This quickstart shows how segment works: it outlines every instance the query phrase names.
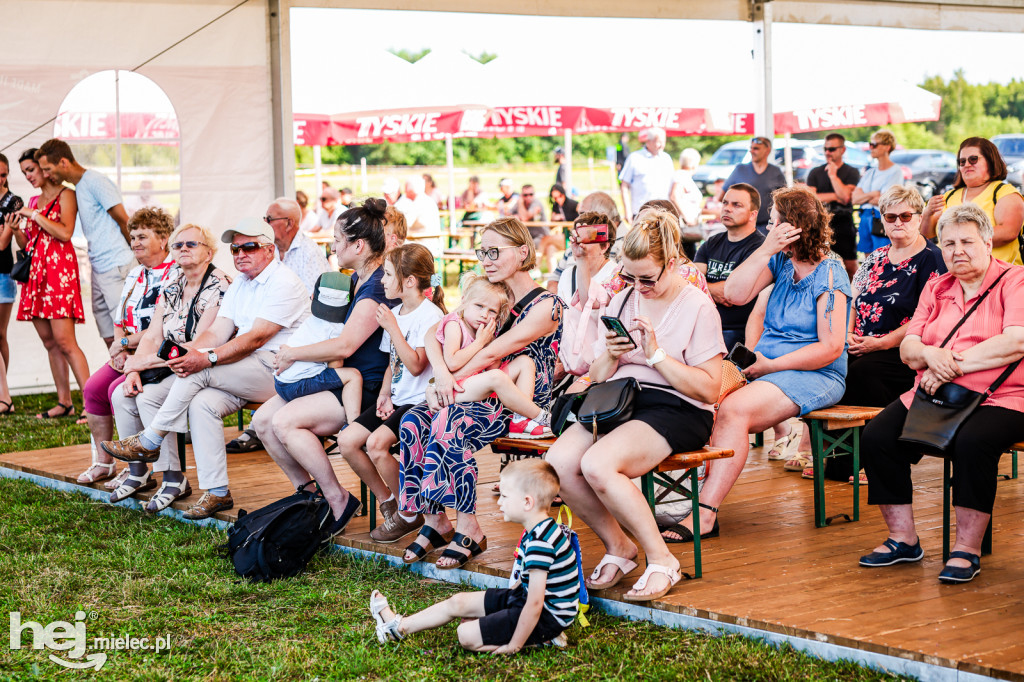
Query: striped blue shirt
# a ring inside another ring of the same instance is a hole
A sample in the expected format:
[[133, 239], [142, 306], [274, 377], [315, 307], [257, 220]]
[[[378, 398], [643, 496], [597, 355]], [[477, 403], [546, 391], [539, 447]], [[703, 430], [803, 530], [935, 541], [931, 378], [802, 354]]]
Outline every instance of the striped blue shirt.
[[560, 624], [566, 627], [570, 625], [577, 615], [580, 589], [579, 578], [575, 554], [568, 539], [554, 519], [547, 518], [536, 525], [521, 538], [516, 554], [513, 575], [520, 574], [524, 590], [529, 591], [529, 571], [540, 570], [547, 573], [544, 607]]

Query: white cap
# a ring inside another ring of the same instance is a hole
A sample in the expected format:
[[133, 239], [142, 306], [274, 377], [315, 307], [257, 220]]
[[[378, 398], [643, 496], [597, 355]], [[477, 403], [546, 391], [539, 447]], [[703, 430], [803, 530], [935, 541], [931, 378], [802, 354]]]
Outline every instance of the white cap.
[[274, 233], [271, 227], [263, 218], [253, 217], [246, 217], [241, 219], [235, 227], [224, 231], [221, 237], [221, 242], [231, 244], [235, 236], [239, 234], [246, 236], [257, 237], [261, 236], [266, 237], [269, 242], [273, 243], [275, 239]]

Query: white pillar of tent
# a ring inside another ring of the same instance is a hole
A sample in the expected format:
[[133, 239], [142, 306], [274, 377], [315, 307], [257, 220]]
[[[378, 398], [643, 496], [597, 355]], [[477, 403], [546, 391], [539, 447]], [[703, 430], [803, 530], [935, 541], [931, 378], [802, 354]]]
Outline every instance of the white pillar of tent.
[[755, 111], [755, 134], [766, 137], [770, 140], [774, 140], [774, 119], [772, 97], [772, 0], [750, 0], [751, 18], [753, 26], [753, 50], [755, 70], [755, 82], [757, 86], [757, 99]]
[[793, 175], [791, 134], [787, 131], [784, 135], [784, 175], [788, 186], [792, 186], [794, 179]]
[[291, 81], [290, 32], [289, 18], [290, 0], [268, 0], [267, 4], [269, 35], [269, 55], [271, 96], [270, 111], [272, 122], [272, 144], [274, 175], [274, 192], [276, 197], [293, 197], [295, 193], [295, 161]]
[[572, 179], [572, 129], [568, 128], [564, 130], [564, 152], [565, 152], [563, 164], [564, 172], [564, 186], [567, 196], [571, 195], [573, 186]]
[[314, 190], [315, 196], [311, 198], [315, 202], [315, 206], [319, 206], [318, 199], [322, 191], [322, 180], [323, 176], [322, 165], [322, 151], [320, 145], [313, 145], [314, 174], [315, 180]]
[[448, 204], [449, 218], [448, 225], [450, 230], [454, 228], [456, 223], [455, 184], [453, 141], [451, 133], [445, 135], [445, 143], [446, 159], [448, 179]]

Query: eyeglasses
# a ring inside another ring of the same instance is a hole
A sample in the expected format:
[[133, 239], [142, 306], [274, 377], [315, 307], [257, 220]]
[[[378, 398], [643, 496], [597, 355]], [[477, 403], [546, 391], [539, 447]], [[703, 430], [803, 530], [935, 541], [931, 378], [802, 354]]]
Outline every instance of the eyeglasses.
[[195, 249], [204, 244], [202, 242], [192, 241], [179, 241], [171, 244], [171, 250], [180, 250], [185, 247], [191, 249]]
[[288, 220], [288, 217], [272, 217], [267, 215], [263, 218], [266, 223], [270, 224], [274, 221], [281, 220]]
[[485, 249], [475, 249], [475, 255], [480, 262], [483, 262], [488, 259], [495, 261], [498, 259], [500, 250], [506, 249], [519, 248], [515, 246], [505, 246], [501, 247], [492, 247]]
[[837, 146], [835, 147], [823, 147], [824, 152], [833, 152], [837, 151], [843, 147], [839, 147]]
[[638, 286], [646, 289], [650, 289], [654, 287], [663, 275], [667, 265], [663, 265], [663, 266], [657, 277], [653, 279], [633, 276], [628, 274], [623, 271], [619, 271], [619, 276], [627, 286]]
[[912, 220], [913, 216], [918, 215], [916, 212], [904, 212], [899, 214], [893, 213], [887, 213], [883, 214], [883, 219], [888, 223], [896, 223], [897, 218], [904, 224], [908, 223]]
[[973, 155], [966, 157], [960, 157], [958, 160], [958, 164], [961, 168], [967, 165], [975, 166], [979, 161], [981, 157], [977, 155]]
[[320, 201], [321, 203], [325, 203], [329, 201], [331, 201], [333, 200], [327, 197], [320, 197]]
[[231, 244], [229, 248], [232, 255], [236, 255], [240, 252], [251, 253], [266, 245], [256, 242], [246, 242], [241, 244]]

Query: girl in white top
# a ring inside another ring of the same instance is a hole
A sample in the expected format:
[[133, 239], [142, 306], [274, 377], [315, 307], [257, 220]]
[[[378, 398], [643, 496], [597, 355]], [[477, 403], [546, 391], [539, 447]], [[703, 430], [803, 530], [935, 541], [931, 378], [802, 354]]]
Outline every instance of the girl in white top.
[[[426, 387], [433, 375], [425, 350], [425, 338], [445, 314], [440, 277], [434, 273], [434, 259], [427, 248], [419, 244], [407, 244], [387, 252], [382, 283], [387, 299], [401, 299], [401, 304], [392, 308], [381, 302], [376, 313], [377, 322], [384, 331], [380, 350], [391, 355], [376, 404], [368, 407], [339, 434], [339, 451], [367, 484], [374, 477], [380, 478], [392, 494], [379, 505], [385, 522], [370, 534], [376, 541], [394, 542], [423, 523], [416, 515], [405, 518], [400, 515], [394, 493], [399, 490], [399, 463], [389, 452], [398, 442], [401, 419], [409, 409], [423, 401]], [[358, 456], [364, 444], [373, 468], [366, 471], [365, 458]]]

